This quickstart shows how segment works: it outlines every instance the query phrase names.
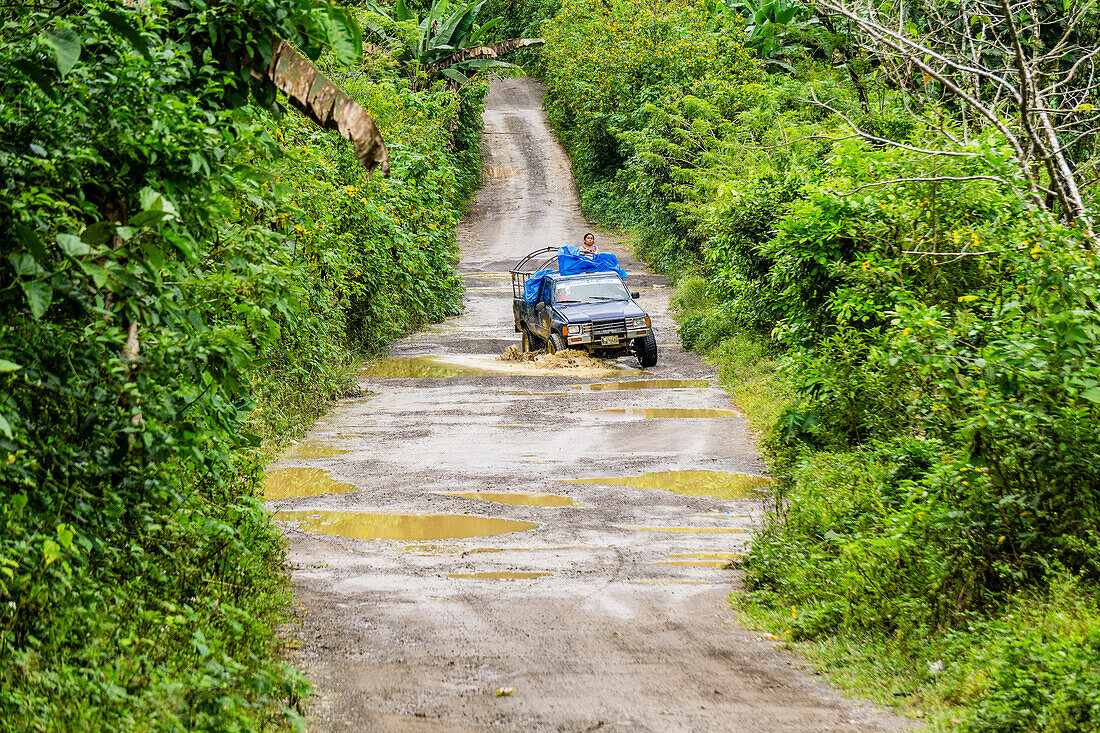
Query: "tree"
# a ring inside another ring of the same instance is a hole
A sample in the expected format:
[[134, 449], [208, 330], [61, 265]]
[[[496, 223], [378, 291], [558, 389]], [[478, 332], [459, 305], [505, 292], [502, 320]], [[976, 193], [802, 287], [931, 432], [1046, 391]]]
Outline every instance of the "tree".
[[854, 24], [867, 51], [874, 55], [881, 71], [916, 102], [918, 112], [944, 112], [962, 125], [962, 138], [951, 142], [962, 148], [974, 133], [994, 128], [1011, 148], [1020, 173], [1037, 207], [1055, 212], [1066, 221], [1078, 221], [1091, 230], [1091, 213], [1084, 186], [1096, 180], [1100, 126], [1100, 74], [1096, 3], [1092, 0], [1071, 0], [1053, 5], [1024, 0], [965, 0], [959, 3], [924, 2], [875, 5], [843, 0], [812, 0], [816, 8]]
[[[499, 56], [515, 49], [544, 44], [542, 38], [517, 38], [484, 45], [490, 32], [503, 20], [499, 16], [479, 25], [477, 19], [486, 0], [461, 0], [452, 4], [451, 0], [434, 0], [426, 16], [421, 21], [416, 14], [409, 11], [404, 0], [398, 0], [395, 11], [392, 17], [371, 1], [366, 7], [380, 22], [368, 21], [367, 28], [383, 42], [400, 47], [397, 54], [411, 76], [424, 72], [430, 81], [441, 76], [461, 84], [470, 80], [468, 74], [483, 68], [512, 69], [513, 65], [499, 60]], [[414, 28], [415, 32], [402, 40], [401, 30], [404, 26]]]

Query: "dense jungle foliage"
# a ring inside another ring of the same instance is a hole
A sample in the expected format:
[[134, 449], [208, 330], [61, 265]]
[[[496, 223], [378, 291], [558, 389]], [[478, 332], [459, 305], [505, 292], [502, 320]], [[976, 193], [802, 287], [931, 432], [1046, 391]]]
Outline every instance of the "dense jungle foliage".
[[[0, 730], [166, 729], [257, 730], [300, 725], [295, 706], [308, 685], [281, 660], [276, 630], [288, 605], [282, 543], [262, 505], [258, 484], [267, 449], [311, 421], [326, 402], [348, 390], [353, 360], [424, 322], [458, 312], [461, 293], [452, 231], [477, 180], [483, 82], [422, 84], [399, 63], [398, 48], [361, 57], [360, 23], [342, 7], [315, 0], [256, 0], [119, 3], [102, 1], [8, 4], [0, 15], [0, 484]], [[372, 115], [388, 147], [392, 177], [366, 173], [346, 139], [294, 111], [253, 68], [262, 68], [279, 37], [295, 45]]]
[[1100, 14], [1093, 3], [885, 5], [694, 0], [564, 0], [542, 27], [548, 114], [572, 155], [586, 213], [633, 232], [641, 254], [677, 278], [682, 338], [688, 346], [711, 355], [754, 420], [782, 490], [746, 564], [748, 591], [734, 599], [746, 614], [788, 639], [802, 641], [839, 679], [949, 729], [1012, 731], [1100, 730], [1100, 288], [1093, 219], [1098, 212], [1095, 61], [1100, 33]]

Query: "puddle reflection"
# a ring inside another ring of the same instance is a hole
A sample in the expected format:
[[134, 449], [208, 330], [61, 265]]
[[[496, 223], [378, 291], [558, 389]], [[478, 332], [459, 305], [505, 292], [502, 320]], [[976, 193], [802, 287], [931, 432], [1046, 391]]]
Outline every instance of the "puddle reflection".
[[486, 517], [459, 515], [363, 513], [349, 512], [327, 512], [304, 510], [277, 512], [273, 518], [278, 521], [299, 523], [300, 528], [308, 532], [360, 539], [387, 539], [413, 541], [424, 540], [459, 539], [468, 537], [497, 535], [534, 529], [540, 525], [535, 523]]
[[570, 479], [571, 483], [619, 485], [645, 489], [658, 489], [681, 495], [725, 500], [744, 499], [775, 481], [769, 477], [746, 474], [699, 470], [684, 470], [645, 473], [641, 476], [608, 478]]
[[317, 496], [324, 494], [336, 494], [357, 491], [356, 487], [350, 484], [334, 480], [327, 470], [310, 467], [290, 467], [266, 471], [264, 476], [263, 493], [265, 500], [277, 500]]

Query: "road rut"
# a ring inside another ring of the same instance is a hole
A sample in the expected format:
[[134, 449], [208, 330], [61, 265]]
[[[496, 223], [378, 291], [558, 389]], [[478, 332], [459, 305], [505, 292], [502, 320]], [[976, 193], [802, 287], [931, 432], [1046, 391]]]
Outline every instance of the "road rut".
[[649, 274], [613, 240], [598, 235], [598, 244], [619, 254], [654, 321], [660, 347], [659, 365], [642, 373], [633, 359], [577, 367], [500, 361], [499, 354], [519, 340], [512, 327], [508, 269], [529, 249], [580, 241], [587, 226], [580, 212], [567, 158], [545, 124], [539, 85], [529, 80], [494, 81], [485, 110], [484, 185], [459, 231], [466, 294], [465, 314], [393, 344], [388, 360], [361, 375], [362, 397], [342, 401], [269, 470], [277, 520], [284, 521], [300, 620], [296, 658], [318, 688], [309, 705], [311, 729], [338, 731], [870, 731], [902, 729], [904, 721], [865, 704], [838, 697], [776, 646], [739, 626], [725, 599], [740, 577], [726, 563], [744, 552], [763, 508], [753, 494], [766, 474], [745, 421], [716, 383], [714, 369], [678, 347], [665, 278]]

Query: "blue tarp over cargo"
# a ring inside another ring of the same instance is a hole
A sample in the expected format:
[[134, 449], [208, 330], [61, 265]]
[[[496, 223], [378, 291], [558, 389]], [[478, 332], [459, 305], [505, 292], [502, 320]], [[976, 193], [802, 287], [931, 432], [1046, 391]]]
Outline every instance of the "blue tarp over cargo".
[[557, 255], [559, 272], [562, 275], [572, 275], [593, 272], [615, 272], [625, 279], [629, 276], [619, 265], [616, 256], [610, 253], [600, 253], [591, 257], [583, 256], [575, 246], [566, 245], [560, 248]]
[[[616, 256], [610, 253], [600, 253], [592, 257], [581, 255], [577, 247], [567, 245], [560, 248], [558, 252], [558, 272], [562, 275], [571, 275], [602, 272], [614, 272], [626, 279], [629, 275], [620, 267]], [[537, 302], [540, 288], [545, 275], [554, 272], [548, 268], [533, 273], [525, 282], [523, 297], [526, 302], [532, 303]]]

